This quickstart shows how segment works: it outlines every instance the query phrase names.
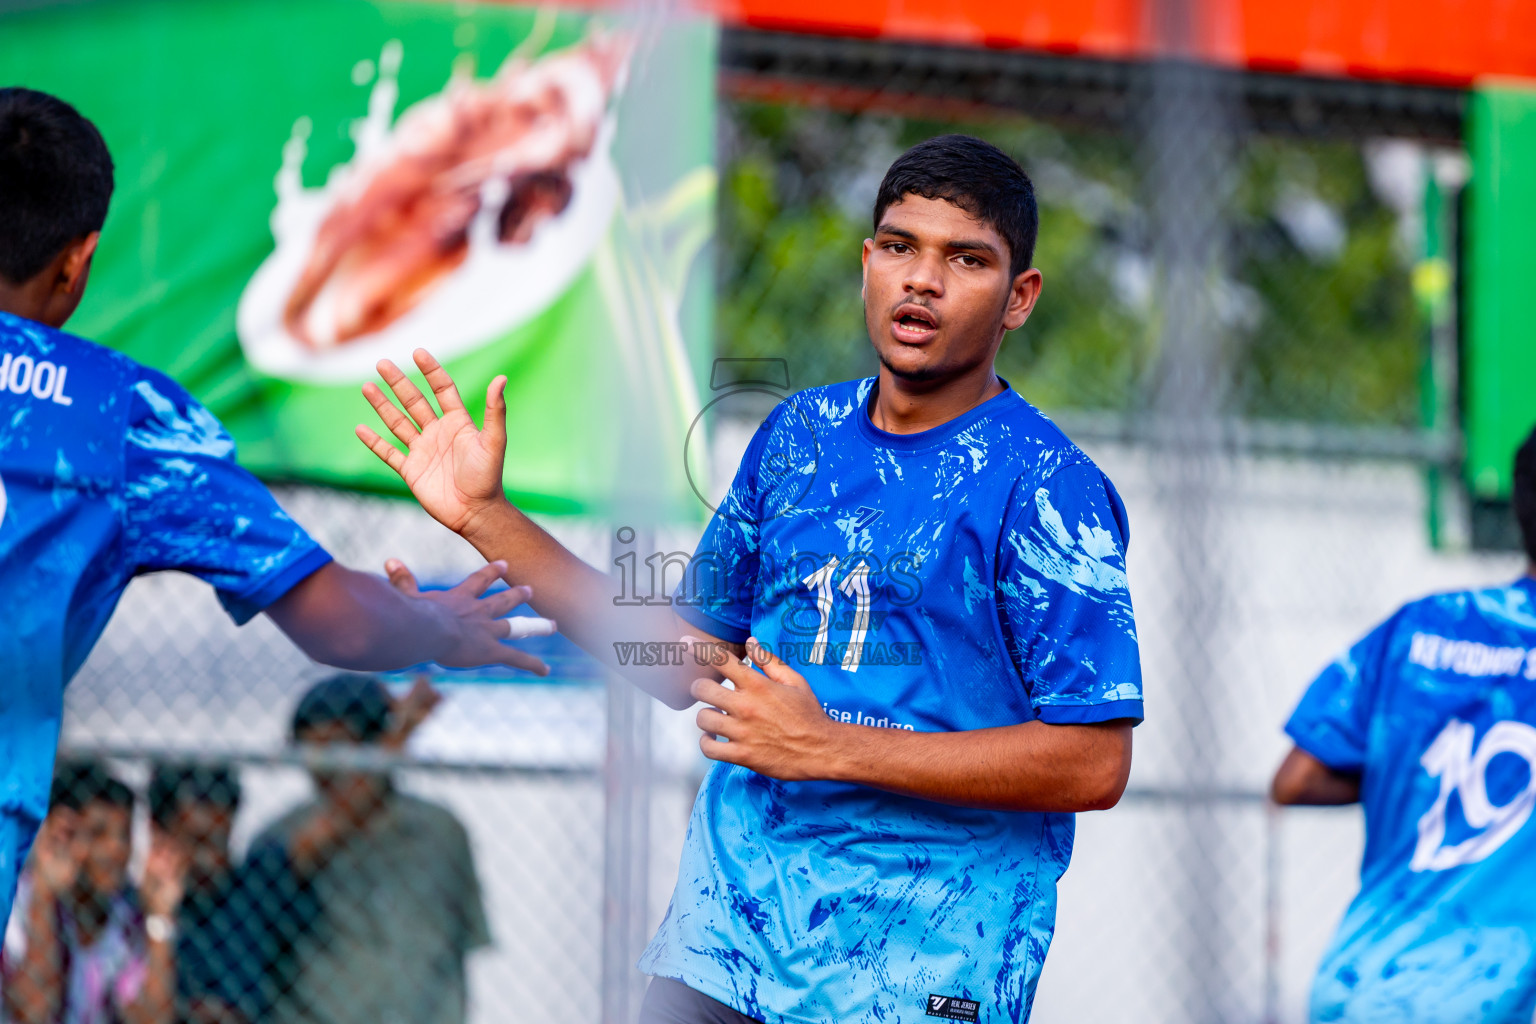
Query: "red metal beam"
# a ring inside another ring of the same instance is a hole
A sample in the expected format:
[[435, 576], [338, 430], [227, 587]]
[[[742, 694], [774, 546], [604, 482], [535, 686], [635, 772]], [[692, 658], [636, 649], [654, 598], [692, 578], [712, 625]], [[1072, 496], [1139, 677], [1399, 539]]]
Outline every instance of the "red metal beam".
[[[1227, 67], [1464, 86], [1486, 75], [1536, 78], [1536, 4], [1528, 0], [1202, 0], [1195, 56]], [[826, 35], [891, 39], [1127, 59], [1156, 57], [1148, 0], [790, 0], [704, 0], [729, 25]]]

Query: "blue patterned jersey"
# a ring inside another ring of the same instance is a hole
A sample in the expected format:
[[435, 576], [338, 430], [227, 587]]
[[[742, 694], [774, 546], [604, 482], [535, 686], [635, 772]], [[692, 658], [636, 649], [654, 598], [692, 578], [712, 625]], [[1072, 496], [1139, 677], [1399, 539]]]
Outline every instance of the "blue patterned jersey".
[[[872, 379], [801, 392], [781, 404], [758, 431], [675, 596], [680, 615], [712, 635], [735, 642], [754, 634], [804, 676], [831, 718], [867, 727], [930, 731], [972, 730], [1030, 722], [1087, 723], [1142, 716], [1138, 649], [1125, 571], [1126, 519], [1120, 500], [1104, 475], [1044, 417], [1010, 389], [944, 425], [900, 436], [875, 429], [867, 413]], [[713, 764], [694, 806], [672, 906], [640, 964], [765, 1021], [913, 1024], [941, 1016], [998, 1023], [1026, 1020], [1054, 925], [1056, 884], [1070, 857], [1074, 827], [1070, 814], [996, 812], [943, 805], [854, 785], [776, 781], [738, 766]]]
[[[187, 571], [211, 583], [234, 620], [244, 622], [330, 559], [328, 555], [283, 513], [265, 487], [235, 463], [233, 442], [215, 418], [170, 379], [113, 351], [27, 320], [0, 313], [0, 623], [0, 661], [7, 675], [0, 707], [0, 813], [19, 818], [20, 847], [0, 849], [0, 887], [45, 813], [65, 686], [89, 653], [129, 581], [137, 574], [170, 569]], [[0, 895], [9, 908], [10, 888]]]
[[1407, 605], [1323, 672], [1308, 690], [1285, 728], [1299, 746], [1336, 770], [1361, 773], [1366, 835], [1360, 889], [1323, 961], [1312, 994], [1314, 1021], [1497, 1024], [1531, 1021], [1536, 1005], [1536, 888], [1530, 873], [1536, 858], [1536, 827], [1530, 824], [1536, 785], [1536, 581], [1524, 579], [1508, 587], [1439, 595]]

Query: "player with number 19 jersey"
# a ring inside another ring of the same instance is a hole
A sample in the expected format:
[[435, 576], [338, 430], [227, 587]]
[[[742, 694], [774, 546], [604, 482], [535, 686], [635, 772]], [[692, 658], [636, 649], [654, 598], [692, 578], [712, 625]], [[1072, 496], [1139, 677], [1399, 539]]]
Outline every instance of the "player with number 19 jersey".
[[1536, 860], [1536, 827], [1530, 823], [1536, 790], [1536, 580], [1524, 578], [1507, 587], [1432, 596], [1405, 606], [1322, 673], [1308, 690], [1285, 728], [1300, 748], [1334, 770], [1360, 775], [1366, 834], [1360, 889], [1322, 963], [1312, 994], [1313, 1021], [1498, 1024], [1530, 1021], [1536, 1009], [1536, 890], [1530, 867]]
[[[928, 432], [893, 435], [872, 425], [873, 378], [800, 392], [777, 407], [752, 440], [731, 489], [712, 521], [675, 596], [678, 614], [711, 635], [737, 643], [754, 635], [803, 675], [830, 717], [875, 728], [957, 732], [1025, 723], [1090, 723], [1143, 717], [1139, 654], [1124, 564], [1128, 530], [1123, 505], [1105, 475], [1012, 388]], [[1070, 857], [1074, 826], [1071, 814], [1002, 812], [950, 806], [843, 783], [779, 781], [728, 763], [715, 763], [697, 796], [671, 907], [640, 965], [647, 974], [671, 978], [763, 1021], [913, 1024], [938, 1018], [995, 1022], [1025, 1021], [1054, 926], [1056, 884]]]

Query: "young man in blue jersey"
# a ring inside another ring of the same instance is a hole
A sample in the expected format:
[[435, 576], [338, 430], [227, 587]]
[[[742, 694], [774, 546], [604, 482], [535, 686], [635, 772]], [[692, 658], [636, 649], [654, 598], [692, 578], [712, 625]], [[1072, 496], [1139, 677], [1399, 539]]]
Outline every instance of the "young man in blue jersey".
[[[505, 445], [503, 379], [489, 385], [485, 429], [475, 429], [450, 378], [426, 352], [416, 354], [442, 412], [387, 362], [379, 367], [404, 411], [371, 384], [364, 392], [406, 453], [363, 426], [359, 436], [403, 477], [430, 513], [509, 566], [509, 579], [532, 584], [540, 614], [557, 616], [579, 643], [674, 708], [700, 701], [701, 749], [716, 761], [696, 800], [672, 905], [639, 966], [654, 977], [641, 1017], [646, 1023], [1025, 1021], [1054, 926], [1056, 883], [1071, 854], [1074, 812], [1113, 806], [1129, 775], [1132, 724], [1143, 716], [1138, 649], [1125, 573], [1126, 517], [1115, 490], [1091, 461], [993, 372], [1003, 335], [1024, 324], [1041, 292], [1041, 274], [1030, 266], [1038, 221], [1031, 183], [1013, 159], [978, 139], [949, 135], [915, 146], [891, 167], [875, 200], [873, 237], [863, 244], [867, 332], [881, 363], [878, 377], [804, 391], [779, 404], [756, 434], [669, 607], [621, 605], [608, 578], [582, 563], [505, 501], [499, 489]], [[615, 643], [692, 641], [699, 656], [647, 667], [619, 666]]]
[[1513, 501], [1529, 561], [1526, 575], [1508, 586], [1436, 595], [1405, 605], [1327, 668], [1310, 686], [1285, 728], [1296, 744], [1273, 778], [1272, 797], [1284, 805], [1363, 804], [1366, 833], [1360, 888], [1322, 962], [1312, 993], [1311, 1019], [1366, 1024], [1528, 1024], [1536, 1013], [1536, 826], [1529, 821], [1536, 803], [1536, 436], [1533, 431], [1516, 456]]
[[451, 590], [423, 595], [404, 566], [390, 563], [391, 580], [343, 568], [282, 511], [266, 488], [236, 464], [232, 441], [215, 418], [169, 378], [106, 348], [59, 331], [81, 300], [113, 187], [111, 158], [96, 128], [66, 103], [38, 91], [0, 88], [0, 623], [0, 659], [7, 687], [0, 701], [0, 920], [9, 912], [19, 867], [46, 812], [65, 685], [86, 658], [128, 583], [137, 574], [177, 568], [207, 580], [238, 624], [263, 611], [310, 657], [339, 667], [374, 670], [434, 661], [447, 665], [510, 664], [542, 672], [540, 662], [499, 642], [510, 632], [499, 618], [528, 597], [520, 588], [482, 596], [504, 567], [488, 565]]

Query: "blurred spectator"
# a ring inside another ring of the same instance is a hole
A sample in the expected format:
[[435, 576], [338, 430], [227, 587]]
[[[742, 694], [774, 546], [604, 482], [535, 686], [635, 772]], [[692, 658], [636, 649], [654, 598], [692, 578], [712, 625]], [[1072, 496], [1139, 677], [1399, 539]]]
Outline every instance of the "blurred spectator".
[[[274, 824], [258, 842], [278, 842], [293, 850], [296, 861], [308, 874], [320, 915], [315, 926], [295, 943], [293, 987], [278, 998], [271, 1018], [279, 1024], [462, 1024], [466, 1014], [465, 956], [490, 942], [467, 834], [451, 812], [397, 791], [387, 772], [328, 766], [311, 772], [318, 795]], [[322, 681], [303, 695], [291, 723], [294, 741], [363, 754], [397, 748], [437, 701], [436, 693], [422, 683], [393, 708], [387, 691], [375, 677], [345, 674]]]
[[148, 853], [141, 892], [136, 895], [127, 879], [134, 799], [131, 790], [95, 763], [63, 763], [55, 772], [48, 815], [28, 863], [6, 936], [4, 1002], [9, 1019], [31, 1024], [171, 1024], [175, 982], [171, 919], [181, 898], [185, 865], [175, 849], [161, 844]]
[[175, 921], [176, 1020], [185, 1024], [251, 1024], [264, 1018], [273, 996], [292, 983], [292, 943], [314, 923], [313, 900], [287, 849], [280, 843], [255, 844], [243, 864], [235, 864], [229, 842], [242, 793], [234, 770], [224, 766], [157, 765], [152, 772], [148, 794], [155, 843], [174, 847], [186, 863], [186, 892]]

